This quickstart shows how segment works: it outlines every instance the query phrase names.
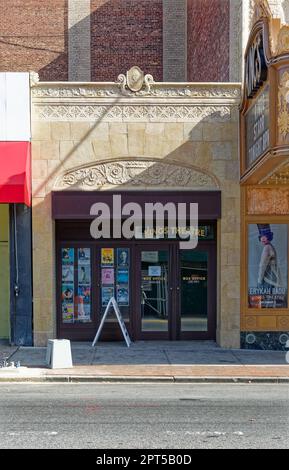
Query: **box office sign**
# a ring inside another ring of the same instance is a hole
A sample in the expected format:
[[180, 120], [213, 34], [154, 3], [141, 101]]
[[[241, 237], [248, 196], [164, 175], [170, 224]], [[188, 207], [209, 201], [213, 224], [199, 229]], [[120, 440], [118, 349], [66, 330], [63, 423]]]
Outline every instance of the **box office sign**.
[[246, 141], [247, 163], [248, 166], [252, 165], [269, 147], [269, 86], [267, 86], [260, 94], [251, 108], [247, 112], [245, 117], [246, 129]]
[[288, 263], [287, 248], [288, 230], [286, 224], [250, 224], [248, 227], [248, 306], [251, 308], [286, 308], [288, 303], [287, 295], [288, 297], [287, 287], [288, 281], [287, 277]]

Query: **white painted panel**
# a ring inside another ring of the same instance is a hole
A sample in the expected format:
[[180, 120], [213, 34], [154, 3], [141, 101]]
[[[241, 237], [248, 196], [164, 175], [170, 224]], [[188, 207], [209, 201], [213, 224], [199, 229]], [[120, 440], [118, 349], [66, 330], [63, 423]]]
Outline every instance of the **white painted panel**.
[[30, 129], [30, 96], [29, 73], [6, 73], [6, 98], [7, 102], [6, 109], [6, 115], [7, 129], [6, 136], [8, 141], [29, 141], [31, 136]]
[[0, 141], [5, 141], [6, 139], [6, 74], [4, 73], [0, 73]]

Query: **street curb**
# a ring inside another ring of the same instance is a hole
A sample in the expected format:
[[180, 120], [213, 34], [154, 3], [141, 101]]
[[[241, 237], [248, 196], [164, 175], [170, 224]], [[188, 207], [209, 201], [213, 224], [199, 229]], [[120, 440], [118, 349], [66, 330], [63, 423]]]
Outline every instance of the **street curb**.
[[163, 383], [182, 384], [186, 383], [195, 384], [208, 384], [212, 383], [217, 384], [263, 384], [289, 384], [289, 377], [226, 377], [214, 376], [208, 377], [172, 376], [88, 376], [74, 376], [64, 375], [60, 376], [48, 375], [35, 377], [20, 376], [14, 377], [0, 377], [0, 383], [18, 383], [22, 382], [31, 383], [120, 383], [124, 384], [141, 383]]

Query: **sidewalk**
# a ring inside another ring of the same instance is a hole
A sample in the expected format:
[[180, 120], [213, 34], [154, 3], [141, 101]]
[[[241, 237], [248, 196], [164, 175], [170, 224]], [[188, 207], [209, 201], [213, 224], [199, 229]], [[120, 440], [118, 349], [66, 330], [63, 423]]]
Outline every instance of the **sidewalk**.
[[[233, 382], [272, 382], [289, 383], [289, 364], [286, 364], [285, 351], [261, 351], [224, 349], [220, 348], [213, 342], [204, 341], [168, 342], [164, 341], [158, 342], [147, 341], [133, 343], [129, 349], [123, 342], [107, 343], [98, 343], [95, 348], [91, 348], [91, 343], [71, 343], [74, 368], [66, 369], [48, 369], [45, 362], [47, 348], [31, 347], [10, 348], [10, 354], [9, 361], [20, 361], [21, 365], [20, 369], [0, 369], [0, 381], [29, 381], [42, 382], [46, 381], [81, 382], [95, 381], [100, 382]], [[9, 352], [7, 345], [4, 353]]]

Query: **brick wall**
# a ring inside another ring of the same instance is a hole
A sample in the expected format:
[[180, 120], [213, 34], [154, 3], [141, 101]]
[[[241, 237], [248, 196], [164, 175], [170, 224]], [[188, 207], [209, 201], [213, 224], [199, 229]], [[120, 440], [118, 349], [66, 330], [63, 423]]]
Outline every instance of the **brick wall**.
[[132, 65], [138, 65], [147, 73], [151, 73], [157, 81], [162, 81], [162, 0], [91, 0], [91, 81], [114, 81], [120, 73], [125, 73]]
[[188, 62], [188, 71], [187, 76], [189, 81], [229, 81], [229, 35], [230, 21], [229, 16], [230, 8], [230, 4], [229, 0], [188, 0], [187, 20], [188, 40], [187, 54]]
[[39, 72], [41, 80], [67, 80], [67, 0], [0, 0], [0, 9], [1, 13], [0, 28], [0, 71], [34, 71]]

